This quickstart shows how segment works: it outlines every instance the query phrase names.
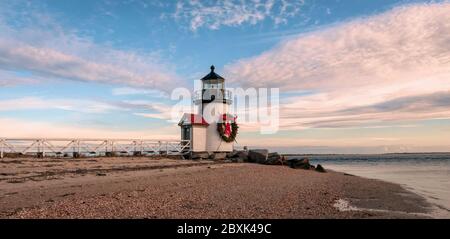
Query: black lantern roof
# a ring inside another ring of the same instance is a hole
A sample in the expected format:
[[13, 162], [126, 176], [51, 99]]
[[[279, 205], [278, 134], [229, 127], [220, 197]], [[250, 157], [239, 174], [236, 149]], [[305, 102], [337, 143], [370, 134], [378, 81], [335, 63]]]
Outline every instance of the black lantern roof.
[[203, 80], [201, 81], [206, 80], [225, 80], [224, 78], [214, 72], [215, 68], [213, 64], [210, 68], [211, 70], [211, 72], [200, 80]]

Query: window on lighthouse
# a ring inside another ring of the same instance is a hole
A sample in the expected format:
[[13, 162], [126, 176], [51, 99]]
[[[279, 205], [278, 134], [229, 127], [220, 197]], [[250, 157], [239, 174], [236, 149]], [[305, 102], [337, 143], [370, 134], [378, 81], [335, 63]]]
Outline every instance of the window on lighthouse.
[[223, 87], [223, 83], [205, 83], [204, 88], [205, 89], [222, 89]]

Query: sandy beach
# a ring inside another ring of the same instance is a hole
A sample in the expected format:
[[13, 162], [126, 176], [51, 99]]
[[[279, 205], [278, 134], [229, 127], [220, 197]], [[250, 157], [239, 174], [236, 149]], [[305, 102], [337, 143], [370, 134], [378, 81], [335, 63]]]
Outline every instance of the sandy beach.
[[7, 218], [428, 218], [432, 209], [425, 199], [404, 189], [399, 185], [372, 179], [368, 179], [338, 172], [321, 173], [311, 170], [292, 169], [284, 166], [271, 166], [243, 163], [230, 163], [207, 161], [193, 161], [161, 158], [123, 157], [116, 158], [46, 159], [24, 158], [12, 158], [0, 160], [0, 218]]

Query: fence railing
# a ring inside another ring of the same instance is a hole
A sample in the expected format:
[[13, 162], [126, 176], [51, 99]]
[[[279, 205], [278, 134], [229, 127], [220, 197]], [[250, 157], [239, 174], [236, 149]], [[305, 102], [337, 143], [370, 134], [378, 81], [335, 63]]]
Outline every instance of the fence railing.
[[153, 155], [181, 155], [189, 152], [191, 145], [190, 140], [146, 140], [124, 139], [54, 139], [38, 138], [28, 139], [0, 138], [0, 158], [8, 156], [32, 155], [39, 157], [53, 156], [58, 157], [100, 156]]

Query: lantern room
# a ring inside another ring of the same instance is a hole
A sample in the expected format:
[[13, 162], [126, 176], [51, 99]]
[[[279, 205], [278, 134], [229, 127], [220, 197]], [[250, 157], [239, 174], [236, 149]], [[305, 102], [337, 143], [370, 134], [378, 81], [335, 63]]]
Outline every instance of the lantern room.
[[216, 101], [217, 102], [221, 102], [225, 103], [229, 105], [232, 103], [232, 96], [231, 92], [225, 89], [225, 79], [221, 76], [215, 73], [215, 68], [213, 64], [210, 68], [211, 72], [201, 79], [202, 85], [202, 90], [195, 92], [194, 103], [198, 105], [209, 103]]

